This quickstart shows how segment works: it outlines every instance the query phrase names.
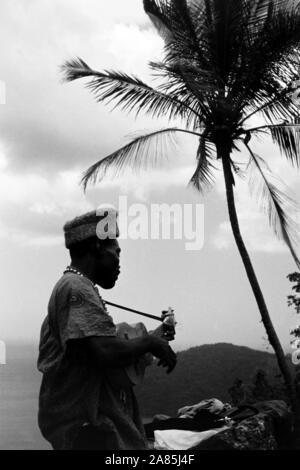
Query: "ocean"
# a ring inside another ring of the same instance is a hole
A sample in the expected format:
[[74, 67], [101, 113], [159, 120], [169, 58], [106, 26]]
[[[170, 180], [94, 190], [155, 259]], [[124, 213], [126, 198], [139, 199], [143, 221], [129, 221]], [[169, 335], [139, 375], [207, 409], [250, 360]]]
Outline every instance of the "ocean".
[[33, 345], [11, 345], [7, 344], [7, 356], [6, 365], [0, 365], [0, 450], [46, 450], [51, 448], [42, 436], [38, 428], [37, 421], [38, 397], [41, 375], [36, 369], [37, 347]]

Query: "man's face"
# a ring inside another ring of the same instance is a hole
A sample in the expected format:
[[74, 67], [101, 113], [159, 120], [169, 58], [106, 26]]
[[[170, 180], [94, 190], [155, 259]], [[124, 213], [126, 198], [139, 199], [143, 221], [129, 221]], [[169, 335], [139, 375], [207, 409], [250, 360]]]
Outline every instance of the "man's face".
[[106, 239], [97, 242], [96, 255], [96, 283], [103, 288], [108, 289], [114, 287], [120, 272], [120, 254], [121, 250], [117, 239]]

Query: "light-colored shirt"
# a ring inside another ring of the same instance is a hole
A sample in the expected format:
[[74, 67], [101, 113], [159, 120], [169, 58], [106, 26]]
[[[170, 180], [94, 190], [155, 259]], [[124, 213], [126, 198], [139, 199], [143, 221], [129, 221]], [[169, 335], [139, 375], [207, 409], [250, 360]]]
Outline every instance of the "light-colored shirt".
[[87, 350], [80, 346], [80, 339], [93, 336], [116, 336], [116, 327], [111, 316], [107, 313], [99, 294], [89, 279], [70, 272], [63, 275], [54, 287], [48, 306], [48, 314], [44, 321], [41, 329], [38, 368], [43, 375], [40, 393], [38, 422], [42, 434], [52, 445], [54, 449], [71, 449], [76, 438], [83, 425], [89, 424], [98, 428], [106, 436], [105, 443], [108, 450], [120, 449], [131, 450], [148, 448], [136, 400], [132, 387], [123, 369], [100, 369]]

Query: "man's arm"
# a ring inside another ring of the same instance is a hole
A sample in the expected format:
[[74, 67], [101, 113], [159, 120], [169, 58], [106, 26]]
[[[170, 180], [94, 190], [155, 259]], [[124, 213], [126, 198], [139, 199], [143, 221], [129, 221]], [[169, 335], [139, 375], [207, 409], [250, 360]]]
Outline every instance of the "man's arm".
[[140, 357], [149, 352], [160, 360], [159, 366], [167, 367], [167, 373], [170, 373], [176, 367], [176, 355], [169, 345], [167, 341], [160, 338], [147, 335], [140, 338], [130, 339], [132, 340], [121, 339], [117, 337], [98, 337], [94, 336], [85, 338], [81, 340], [85, 345], [92, 357], [97, 363], [100, 368], [116, 368], [125, 367], [130, 365], [137, 361]]

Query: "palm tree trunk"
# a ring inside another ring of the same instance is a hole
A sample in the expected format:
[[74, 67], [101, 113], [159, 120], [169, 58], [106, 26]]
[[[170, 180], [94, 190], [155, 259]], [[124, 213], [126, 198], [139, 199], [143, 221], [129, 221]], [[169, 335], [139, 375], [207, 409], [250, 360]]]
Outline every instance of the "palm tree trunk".
[[269, 341], [275, 352], [279, 366], [287, 388], [296, 421], [298, 421], [300, 416], [300, 407], [292, 375], [287, 363], [285, 355], [276, 332], [274, 328], [260, 287], [254, 270], [248, 253], [241, 235], [236, 211], [233, 187], [232, 181], [233, 181], [230, 162], [230, 152], [218, 151], [218, 157], [222, 158], [228, 208], [230, 221], [234, 237], [240, 254], [251, 286], [254, 294]]

